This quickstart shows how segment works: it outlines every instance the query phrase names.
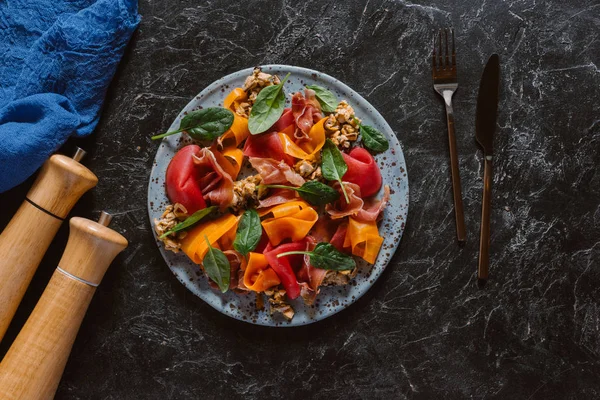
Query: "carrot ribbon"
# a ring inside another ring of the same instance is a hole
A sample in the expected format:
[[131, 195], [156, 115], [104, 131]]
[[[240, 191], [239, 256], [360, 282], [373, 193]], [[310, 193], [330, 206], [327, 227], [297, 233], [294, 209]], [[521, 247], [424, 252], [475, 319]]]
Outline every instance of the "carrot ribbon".
[[363, 222], [358, 221], [350, 216], [343, 246], [344, 248], [351, 247], [352, 254], [360, 257], [372, 264], [374, 264], [381, 247], [384, 239], [379, 234], [376, 221]]
[[299, 200], [289, 202], [259, 211], [261, 217], [272, 213], [273, 217], [265, 219], [262, 224], [271, 244], [275, 246], [279, 244], [286, 239], [290, 239], [296, 241], [302, 240], [309, 232], [318, 219], [318, 215], [316, 211], [304, 201]]
[[256, 292], [262, 292], [272, 287], [280, 284], [281, 282], [275, 271], [270, 267], [266, 257], [262, 254], [253, 252], [249, 252], [249, 259], [244, 274], [244, 285], [249, 289]]
[[191, 260], [197, 264], [201, 264], [204, 257], [208, 250], [208, 245], [205, 239], [206, 236], [211, 245], [222, 250], [227, 250], [232, 249], [232, 245], [235, 238], [238, 221], [238, 217], [228, 213], [216, 219], [203, 222], [189, 231], [181, 243], [181, 249]]

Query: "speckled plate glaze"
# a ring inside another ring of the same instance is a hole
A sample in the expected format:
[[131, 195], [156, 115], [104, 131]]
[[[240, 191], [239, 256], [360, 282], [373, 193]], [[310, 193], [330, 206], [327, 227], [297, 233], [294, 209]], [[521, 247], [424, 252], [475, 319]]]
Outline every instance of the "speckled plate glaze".
[[[374, 267], [359, 261], [359, 274], [348, 286], [323, 287], [314, 305], [306, 307], [300, 297], [291, 303], [297, 313], [290, 322], [279, 315], [270, 316], [267, 304], [264, 311], [256, 311], [254, 294], [240, 295], [233, 293], [222, 294], [210, 288], [199, 268], [183, 253], [176, 254], [165, 250], [157, 239], [158, 247], [167, 264], [180, 282], [196, 295], [220, 312], [237, 319], [259, 325], [285, 327], [305, 325], [324, 319], [344, 309], [361, 297], [374, 283], [388, 264], [401, 239], [408, 210], [408, 182], [403, 152], [396, 136], [387, 123], [377, 110], [355, 91], [331, 76], [309, 69], [283, 65], [268, 65], [263, 67], [263, 71], [283, 77], [290, 71], [291, 77], [285, 84], [285, 90], [288, 95], [288, 104], [293, 92], [303, 89], [305, 85], [316, 84], [327, 88], [336, 94], [339, 100], [345, 99], [354, 107], [356, 114], [366, 124], [374, 126], [386, 135], [390, 143], [390, 150], [376, 156], [377, 161], [381, 168], [384, 183], [391, 187], [390, 202], [385, 210], [380, 232], [384, 238], [384, 243]], [[148, 192], [148, 208], [151, 225], [155, 218], [159, 218], [168, 201], [165, 188], [165, 175], [167, 166], [177, 150], [190, 142], [183, 134], [166, 137], [159, 146], [150, 177]], [[202, 107], [222, 106], [224, 98], [233, 88], [242, 86], [246, 77], [252, 73], [252, 67], [226, 76], [208, 86], [184, 108], [168, 130], [176, 130], [184, 114]]]

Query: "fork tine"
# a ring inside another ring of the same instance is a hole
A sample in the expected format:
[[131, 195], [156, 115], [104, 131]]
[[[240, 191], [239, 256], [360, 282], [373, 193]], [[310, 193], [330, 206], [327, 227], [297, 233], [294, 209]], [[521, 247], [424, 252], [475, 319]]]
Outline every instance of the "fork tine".
[[434, 73], [437, 68], [436, 61], [436, 47], [435, 34], [434, 32], [433, 39], [433, 45], [432, 62], [432, 66], [434, 71]]
[[444, 67], [444, 65], [442, 55], [442, 41], [441, 28], [438, 33], [438, 37], [439, 53], [438, 55], [439, 59], [439, 67], [443, 69]]
[[444, 29], [445, 43], [445, 67], [450, 69], [449, 47], [448, 49], [448, 33], [447, 29]]
[[455, 46], [454, 33], [454, 29], [451, 30], [452, 34], [452, 67], [455, 68], [456, 66], [456, 53]]

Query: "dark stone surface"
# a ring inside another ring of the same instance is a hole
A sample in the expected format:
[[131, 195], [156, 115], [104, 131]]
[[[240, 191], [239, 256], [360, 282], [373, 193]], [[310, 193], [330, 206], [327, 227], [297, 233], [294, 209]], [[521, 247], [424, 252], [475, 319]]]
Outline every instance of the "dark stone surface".
[[[596, 1], [437, 1], [259, 2], [153, 0], [140, 2], [142, 21], [110, 89], [100, 124], [92, 138], [66, 144], [66, 152], [76, 144], [91, 152], [85, 163], [101, 178], [98, 187], [83, 198], [71, 215], [94, 217], [103, 208], [116, 214], [112, 227], [127, 237], [131, 246], [114, 262], [91, 304], [68, 363], [56, 399], [305, 398], [430, 398], [591, 399], [600, 397], [600, 173], [600, 4]], [[337, 77], [365, 96], [387, 119], [403, 145], [409, 173], [411, 206], [404, 238], [390, 266], [366, 296], [340, 314], [310, 326], [286, 330], [257, 327], [221, 315], [185, 290], [166, 267], [154, 243], [146, 210], [147, 179], [157, 146], [148, 137], [166, 128], [188, 100], [217, 78], [242, 68], [265, 63], [284, 63], [317, 69]], [[473, 139], [477, 90], [484, 63], [493, 52], [500, 53], [502, 70], [501, 103], [497, 131], [492, 221], [491, 278], [484, 290], [478, 290], [475, 277], [482, 188], [482, 156]], [[429, 64], [432, 31], [445, 26], [456, 27], [460, 86], [454, 100], [468, 235], [468, 245], [461, 249], [455, 243], [444, 112], [441, 99], [433, 92]], [[4, 353], [39, 296], [60, 257], [68, 232], [64, 225], [45, 258], [0, 351]], [[0, 196], [1, 227], [7, 223], [32, 181]]]

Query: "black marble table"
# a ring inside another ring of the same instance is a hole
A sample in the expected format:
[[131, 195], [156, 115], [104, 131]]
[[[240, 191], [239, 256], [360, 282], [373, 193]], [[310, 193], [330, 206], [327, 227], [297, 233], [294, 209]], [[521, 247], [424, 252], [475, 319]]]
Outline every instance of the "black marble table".
[[[422, 398], [593, 399], [600, 395], [600, 2], [578, 0], [436, 1], [216, 1], [140, 0], [142, 20], [109, 91], [100, 124], [91, 138], [67, 143], [64, 153], [79, 145], [90, 153], [85, 162], [101, 179], [96, 189], [84, 196], [71, 215], [94, 217], [103, 209], [116, 215], [112, 227], [127, 237], [131, 246], [115, 260], [92, 302], [68, 362], [56, 399], [231, 399], [235, 398], [360, 399]], [[269, 62], [311, 67], [339, 78], [367, 98], [389, 122], [403, 145], [410, 185], [410, 209], [404, 238], [389, 267], [364, 298], [342, 312], [314, 325], [291, 329], [271, 329], [240, 322], [222, 315], [187, 291], [165, 266], [153, 239], [146, 209], [147, 180], [157, 146], [148, 136], [164, 130], [188, 101], [209, 83], [236, 70]], [[494, 51], [500, 55], [502, 70], [501, 100], [497, 131], [491, 238], [491, 280], [482, 291], [475, 280], [482, 187], [482, 156], [473, 138], [478, 83], [485, 61]], [[441, 98], [433, 92], [429, 60], [434, 29], [451, 26], [456, 29], [460, 87], [454, 99], [468, 238], [465, 248], [456, 246], [444, 111]], [[4, 353], [42, 291], [62, 252], [69, 229], [64, 225], [38, 271], [0, 352]], [[0, 227], [8, 223], [31, 181], [0, 196]]]

